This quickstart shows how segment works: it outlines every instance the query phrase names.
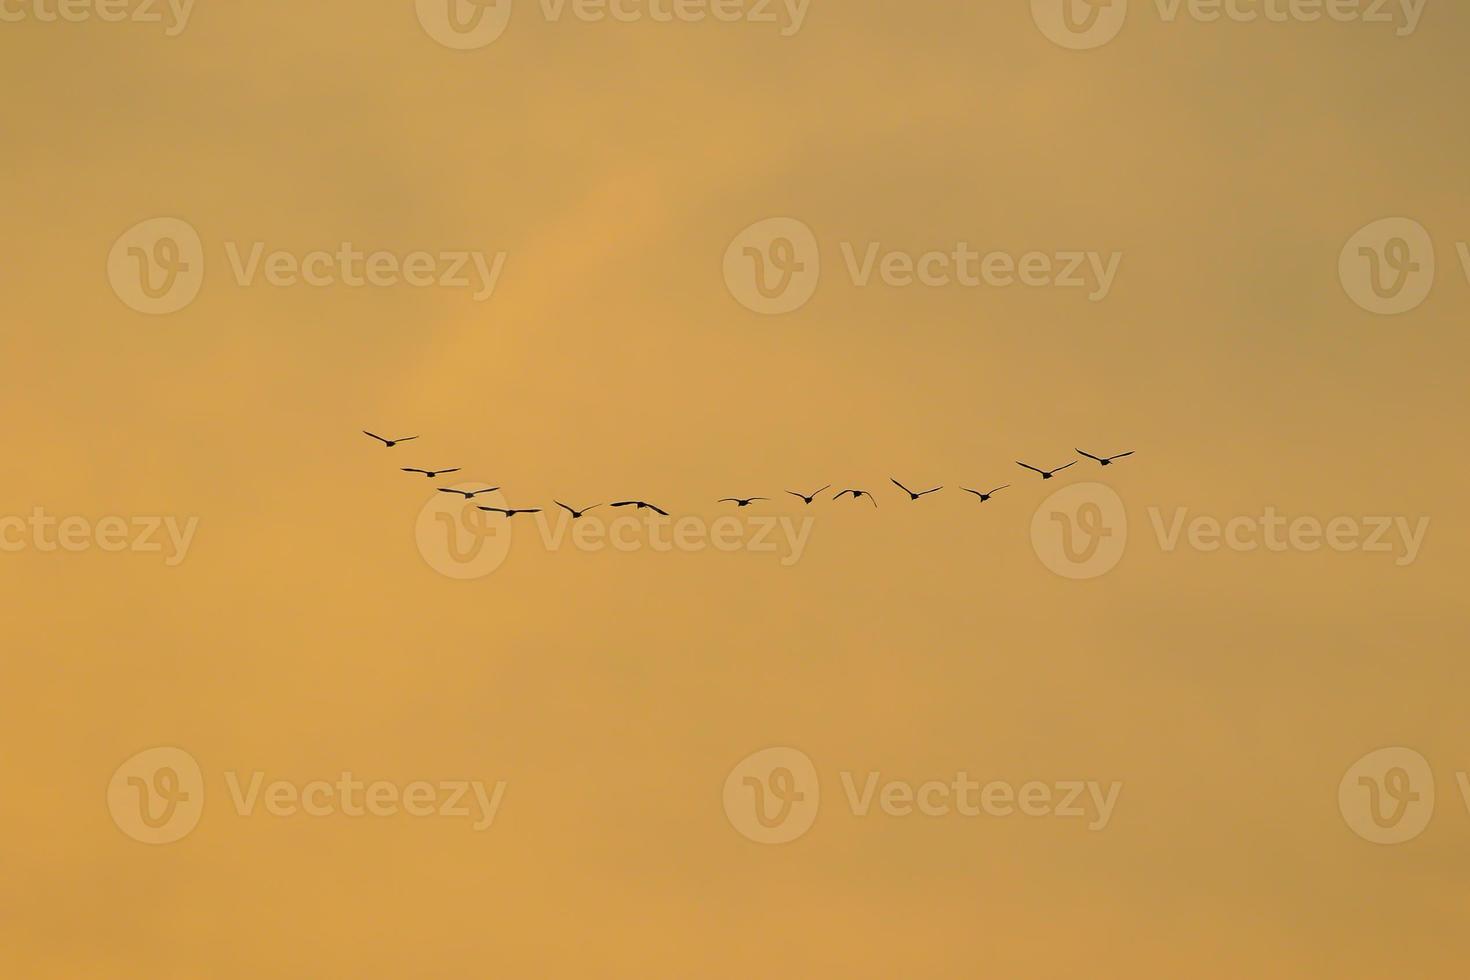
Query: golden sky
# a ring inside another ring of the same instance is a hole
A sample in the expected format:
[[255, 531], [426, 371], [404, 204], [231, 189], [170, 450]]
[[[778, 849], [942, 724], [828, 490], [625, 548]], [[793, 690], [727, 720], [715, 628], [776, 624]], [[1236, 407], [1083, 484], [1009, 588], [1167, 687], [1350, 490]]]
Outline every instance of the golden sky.
[[[1464, 98], [1470, 11], [1453, 2], [1311, 3], [1132, 0], [1063, 18], [1061, 2], [513, 1], [479, 13], [465, 0], [286, 3], [0, 0], [4, 454], [0, 466], [0, 584], [11, 601], [0, 700], [7, 791], [1, 806], [0, 973], [15, 977], [502, 976], [584, 977], [1455, 977], [1463, 974], [1470, 803], [1464, 555], [1470, 231]], [[573, 533], [555, 507], [630, 499], [660, 504], [671, 517], [600, 508]], [[501, 487], [479, 503], [548, 509], [507, 522], [434, 491]], [[1048, 482], [1015, 466], [1082, 461]], [[1136, 454], [1103, 469], [1075, 452]], [[436, 483], [399, 467], [461, 468]], [[910, 503], [893, 479], [942, 492]], [[360, 431], [420, 439], [385, 450]], [[784, 492], [830, 485], [810, 508]], [[830, 497], [867, 488], [880, 506]], [[726, 495], [773, 497], [736, 511]]]

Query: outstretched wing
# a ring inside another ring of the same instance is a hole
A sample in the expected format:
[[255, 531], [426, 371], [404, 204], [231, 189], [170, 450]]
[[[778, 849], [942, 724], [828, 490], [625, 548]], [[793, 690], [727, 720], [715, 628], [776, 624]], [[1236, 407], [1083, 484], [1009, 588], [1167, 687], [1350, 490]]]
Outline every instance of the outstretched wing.
[[651, 504], [645, 504], [648, 508], [663, 516], [670, 516], [667, 512], [660, 508]]
[[1105, 461], [1102, 457], [1099, 457], [1082, 450], [1078, 449], [1076, 451], [1085, 457], [1101, 463]]
[[1053, 473], [1060, 472], [1072, 466], [1076, 465], [1077, 461], [1075, 460], [1057, 468]]
[[895, 479], [891, 478], [891, 482], [902, 490], [906, 493], [908, 493], [912, 496], [914, 492]]
[[1124, 453], [1118, 454], [1109, 458], [1110, 461], [1128, 457], [1135, 454], [1136, 451], [1130, 451]]
[[1019, 461], [1017, 461], [1017, 464], [1027, 469], [1040, 474], [1045, 475], [1045, 471]]
[[372, 438], [386, 444], [391, 440], [386, 439], [367, 430], [362, 430], [363, 434], [367, 435]]

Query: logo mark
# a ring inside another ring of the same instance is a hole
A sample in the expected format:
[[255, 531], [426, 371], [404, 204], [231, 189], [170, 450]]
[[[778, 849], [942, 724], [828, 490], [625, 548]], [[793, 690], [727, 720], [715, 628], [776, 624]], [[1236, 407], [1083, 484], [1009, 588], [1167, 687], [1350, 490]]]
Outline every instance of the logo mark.
[[[496, 492], [466, 500], [454, 495], [435, 493], [422, 509], [416, 522], [415, 535], [419, 553], [434, 570], [447, 577], [458, 580], [471, 580], [485, 577], [496, 571], [507, 560], [512, 538], [511, 521], [493, 521], [479, 506], [507, 507], [506, 501], [502, 493]], [[473, 484], [461, 484], [452, 488], [470, 492], [478, 487]]]
[[766, 315], [777, 315], [792, 312], [804, 306], [814, 295], [820, 276], [820, 254], [815, 235], [806, 224], [794, 218], [771, 218], [751, 225], [738, 234], [728, 247], [724, 259], [724, 276], [727, 287], [734, 298], [748, 309]]
[[114, 822], [129, 837], [147, 844], [165, 844], [175, 842], [190, 833], [199, 822], [204, 803], [203, 777], [197, 761], [181, 748], [157, 747], [138, 753], [120, 765], [114, 773], [108, 786], [107, 803]]
[[512, 11], [512, 0], [490, 0], [484, 3], [477, 0], [416, 0], [416, 11], [420, 24], [430, 37], [446, 47], [456, 50], [475, 50], [486, 46], [499, 39], [508, 27]]
[[1060, 46], [1073, 50], [1088, 50], [1102, 46], [1117, 36], [1124, 24], [1127, 12], [1127, 0], [1032, 0], [1031, 5], [1033, 18], [1039, 29], [1052, 41]]
[[126, 305], [140, 313], [158, 315], [174, 313], [189, 305], [197, 296], [204, 280], [204, 259], [203, 248], [198, 232], [188, 223], [178, 218], [164, 217], [143, 221], [124, 232], [114, 243], [108, 258], [108, 276], [114, 292]]
[[736, 830], [750, 840], [764, 844], [783, 844], [796, 840], [808, 831], [816, 820], [820, 799], [820, 786], [812, 760], [799, 750], [787, 747], [774, 747], [757, 752], [742, 760], [731, 770], [724, 784], [723, 803], [727, 819]]
[[1409, 218], [1395, 217], [1373, 222], [1361, 229], [1348, 240], [1339, 257], [1339, 274], [1343, 287], [1351, 299], [1366, 311], [1382, 315], [1395, 315], [1411, 311], [1423, 303], [1433, 287], [1436, 270], [1435, 251], [1431, 237], [1423, 225]]
[[1033, 516], [1031, 530], [1033, 549], [1046, 568], [1063, 577], [1076, 580], [1096, 578], [1112, 570], [1122, 560], [1127, 538], [1127, 515], [1121, 498], [1109, 487], [1100, 483], [1087, 483], [1070, 486], [1051, 495], [1042, 503]]
[[1369, 753], [1352, 766], [1341, 779], [1338, 794], [1340, 811], [1349, 828], [1361, 838], [1376, 844], [1395, 844], [1407, 842], [1419, 836], [1426, 828], [1433, 814], [1435, 793], [1433, 773], [1427, 761], [1420, 753], [1406, 747], [1388, 747]]

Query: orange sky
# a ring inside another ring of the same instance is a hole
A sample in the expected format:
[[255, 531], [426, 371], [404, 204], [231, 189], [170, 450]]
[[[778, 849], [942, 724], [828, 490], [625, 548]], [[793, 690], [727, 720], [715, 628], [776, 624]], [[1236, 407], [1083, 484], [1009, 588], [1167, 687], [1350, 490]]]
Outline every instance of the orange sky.
[[[1208, 19], [1133, 0], [1115, 36], [1084, 52], [1051, 41], [1026, 4], [815, 4], [762, 19], [657, 20], [669, 3], [622, 3], [628, 23], [518, 0], [498, 38], [453, 51], [425, 2], [157, 6], [163, 20], [43, 20], [51, 1], [0, 0], [0, 112], [5, 452], [0, 463], [0, 584], [12, 601], [0, 703], [6, 745], [0, 974], [40, 978], [86, 976], [1147, 977], [1460, 976], [1470, 818], [1458, 775], [1470, 767], [1463, 731], [1466, 354], [1465, 53], [1470, 11], [1437, 2], [1387, 23]], [[512, 508], [648, 499], [672, 517], [594, 510], [575, 539], [558, 513], [496, 522], [434, 488], [464, 485]], [[787, 313], [752, 311], [753, 252], [811, 294]], [[1076, 450], [1138, 453], [1104, 470], [1088, 459], [1046, 483], [1013, 462], [1062, 465]], [[965, 285], [951, 256], [966, 246], [1018, 279]], [[1374, 311], [1372, 258], [1405, 312]], [[776, 217], [796, 249], [741, 233]], [[993, 795], [967, 814], [954, 784], [967, 778]], [[177, 252], [131, 230], [166, 217]], [[880, 505], [828, 499], [845, 487], [871, 489]], [[359, 432], [422, 436], [389, 451]], [[888, 479], [943, 492], [911, 504]], [[809, 508], [784, 491], [836, 485]], [[774, 497], [740, 512], [716, 500], [732, 495]], [[460, 467], [439, 483], [398, 469]], [[1056, 285], [1076, 253], [1084, 287]], [[985, 504], [959, 490], [1012, 484]], [[156, 301], [128, 273], [153, 268]]]

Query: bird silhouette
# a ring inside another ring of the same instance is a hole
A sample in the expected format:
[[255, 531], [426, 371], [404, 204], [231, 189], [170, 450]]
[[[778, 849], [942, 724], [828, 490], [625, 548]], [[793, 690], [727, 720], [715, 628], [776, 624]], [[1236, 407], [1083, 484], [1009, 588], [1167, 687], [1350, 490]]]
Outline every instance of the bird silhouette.
[[960, 488], [979, 497], [981, 502], [989, 501], [993, 495], [1001, 490], [1009, 488], [1010, 484], [985, 492], [978, 491], [968, 488]]
[[499, 486], [485, 489], [473, 491], [467, 491], [450, 488], [439, 488], [439, 492], [450, 494], [457, 494], [463, 496], [465, 500], [470, 500], [477, 496], [497, 491], [501, 489]]
[[663, 516], [669, 516], [668, 512], [656, 506], [643, 501], [623, 501], [610, 504], [613, 508], [634, 507], [639, 510], [649, 509]]
[[427, 470], [418, 468], [404, 467], [400, 469], [405, 472], [425, 475], [429, 479], [435, 479], [440, 476], [449, 474], [459, 472], [461, 468], [453, 468], [438, 470]]
[[1049, 480], [1053, 478], [1055, 474], [1076, 464], [1075, 460], [1049, 471], [1040, 469], [1017, 460], [1017, 464], [1027, 469], [1040, 474], [1044, 480]]
[[735, 503], [739, 509], [749, 507], [753, 502], [769, 500], [768, 498], [760, 497], [755, 497], [751, 498], [722, 498], [719, 502], [728, 502]]
[[835, 500], [847, 495], [851, 495], [856, 500], [862, 497], [866, 496], [875, 508], [878, 506], [875, 499], [872, 494], [864, 490], [852, 489], [839, 492], [831, 499]]
[[594, 505], [578, 510], [571, 507], [559, 501], [553, 501], [560, 507], [568, 512], [571, 516], [572, 520], [578, 520], [591, 510], [603, 505]]
[[388, 448], [392, 448], [401, 443], [414, 440], [419, 436], [412, 436], [393, 439], [388, 439], [370, 432], [366, 430], [362, 430], [364, 434], [382, 443]]
[[829, 484], [816, 491], [813, 491], [810, 495], [788, 490], [786, 493], [790, 495], [796, 496], [803, 500], [806, 505], [811, 505], [817, 495], [823, 492], [827, 489], [831, 489]]
[[895, 479], [891, 478], [891, 482], [909, 495], [911, 501], [916, 501], [927, 495], [935, 493], [944, 488], [938, 487], [920, 492], [914, 492]]
[[1078, 449], [1077, 451], [1082, 455], [1097, 462], [1102, 466], [1107, 466], [1111, 465], [1117, 460], [1133, 455], [1135, 451], [1131, 451], [1119, 454], [1109, 457], [1099, 457]]
[[541, 509], [513, 509], [479, 506], [478, 509], [482, 511], [504, 514], [507, 518], [512, 518], [518, 515], [525, 514], [534, 514], [541, 513]]

